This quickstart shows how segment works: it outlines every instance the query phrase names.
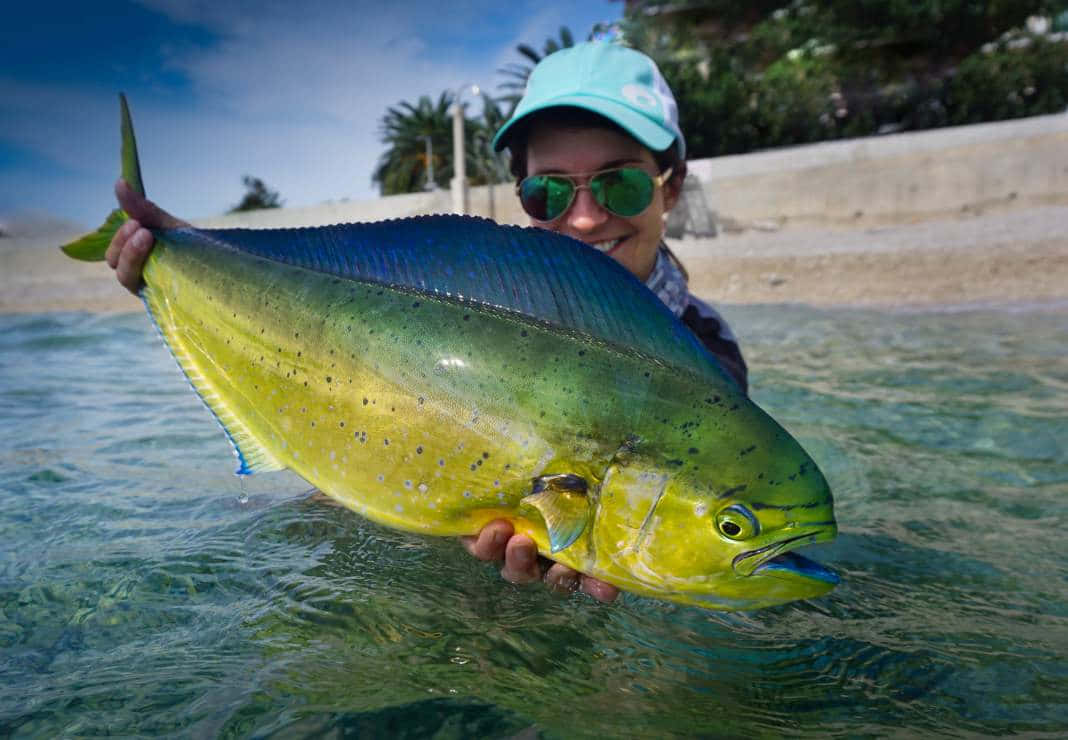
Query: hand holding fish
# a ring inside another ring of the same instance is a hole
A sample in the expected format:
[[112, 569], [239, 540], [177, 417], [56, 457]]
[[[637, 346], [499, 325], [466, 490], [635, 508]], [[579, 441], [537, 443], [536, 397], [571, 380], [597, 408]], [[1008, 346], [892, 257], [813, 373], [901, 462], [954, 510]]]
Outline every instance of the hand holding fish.
[[461, 542], [471, 555], [483, 561], [505, 561], [500, 576], [513, 583], [528, 583], [544, 580], [549, 587], [563, 591], [581, 591], [602, 602], [612, 602], [618, 595], [619, 591], [615, 586], [578, 572], [560, 563], [553, 563], [543, 574], [536, 544], [529, 536], [514, 533], [514, 528], [507, 520], [499, 519], [486, 524], [478, 535], [461, 537]]
[[130, 292], [136, 294], [142, 283], [142, 270], [155, 241], [151, 229], [171, 229], [189, 225], [164, 211], [151, 201], [133, 190], [121, 177], [115, 184], [115, 192], [121, 208], [131, 217], [118, 230], [109, 245], [105, 257], [109, 266], [116, 271], [117, 280]]

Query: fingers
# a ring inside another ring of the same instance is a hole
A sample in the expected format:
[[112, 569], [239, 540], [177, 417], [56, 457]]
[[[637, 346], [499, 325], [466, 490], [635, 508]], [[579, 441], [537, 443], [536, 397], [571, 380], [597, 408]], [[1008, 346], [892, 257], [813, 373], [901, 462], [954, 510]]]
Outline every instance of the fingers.
[[151, 201], [132, 190], [122, 178], [115, 183], [115, 193], [121, 207], [131, 219], [139, 222], [143, 226], [149, 229], [163, 229], [178, 228], [187, 224], [164, 211]]
[[531, 538], [525, 535], [514, 535], [508, 541], [505, 554], [505, 565], [501, 571], [501, 575], [504, 579], [514, 583], [529, 583], [539, 581], [543, 578], [538, 560], [537, 546]]
[[619, 589], [612, 585], [581, 573], [556, 562], [546, 573], [545, 580], [548, 585], [555, 590], [567, 592], [580, 591], [590, 596], [599, 602], [608, 603], [613, 601], [618, 597]]
[[611, 602], [618, 597], [619, 591], [615, 586], [583, 574], [559, 563], [554, 563], [543, 574], [536, 543], [527, 535], [515, 535], [513, 524], [500, 518], [485, 525], [478, 535], [461, 537], [461, 543], [470, 554], [483, 561], [505, 560], [500, 576], [509, 581], [520, 584], [531, 583], [542, 580], [553, 590], [568, 592], [580, 591], [603, 603]]
[[460, 538], [463, 545], [472, 556], [484, 561], [504, 560], [505, 556], [506, 546], [514, 531], [513, 527], [507, 520], [494, 520], [483, 527], [477, 536], [465, 536]]
[[[133, 226], [132, 232], [116, 250], [115, 262], [115, 276], [130, 293], [137, 293], [141, 285], [141, 273], [144, 269], [144, 263], [155, 242], [151, 232], [143, 228], [135, 221], [123, 224], [124, 228], [132, 222]], [[109, 255], [115, 242], [114, 238], [108, 248]], [[112, 258], [108, 256], [108, 264], [112, 264]], [[115, 240], [121, 236], [116, 233]]]
[[581, 575], [581, 581], [580, 590], [600, 602], [607, 603], [614, 601], [620, 593], [618, 588], [612, 585], [589, 576]]
[[119, 260], [119, 256], [123, 247], [132, 235], [140, 228], [140, 224], [135, 220], [128, 220], [121, 226], [113, 237], [106, 251], [105, 256], [107, 263], [113, 270], [117, 268]]
[[131, 219], [122, 225], [113, 237], [105, 254], [106, 262], [115, 270], [118, 281], [131, 292], [136, 294], [142, 282], [142, 274], [145, 262], [154, 244], [154, 237], [150, 229], [169, 229], [186, 225], [131, 189], [125, 181], [121, 179], [116, 182], [115, 193], [120, 205]]

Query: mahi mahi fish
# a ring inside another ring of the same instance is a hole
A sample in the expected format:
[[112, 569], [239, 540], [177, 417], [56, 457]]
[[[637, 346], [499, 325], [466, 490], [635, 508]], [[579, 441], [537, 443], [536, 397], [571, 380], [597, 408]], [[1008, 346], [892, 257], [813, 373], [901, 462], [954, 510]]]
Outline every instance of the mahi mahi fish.
[[[144, 269], [143, 302], [174, 358], [233, 443], [240, 475], [288, 468], [349, 509], [386, 526], [432, 535], [470, 535], [499, 517], [533, 539], [543, 555], [627, 591], [711, 609], [753, 609], [827, 594], [839, 580], [833, 571], [795, 552], [800, 546], [832, 540], [837, 532], [831, 492], [819, 468], [791, 435], [753, 403], [690, 331], [642, 283], [616, 262], [576, 240], [534, 228], [505, 227], [474, 217], [431, 216], [372, 223], [264, 230], [179, 228], [153, 231], [157, 243]], [[116, 210], [98, 231], [62, 248], [73, 258], [98, 261], [126, 215]], [[127, 103], [121, 95], [122, 175], [135, 191], [144, 193]]]

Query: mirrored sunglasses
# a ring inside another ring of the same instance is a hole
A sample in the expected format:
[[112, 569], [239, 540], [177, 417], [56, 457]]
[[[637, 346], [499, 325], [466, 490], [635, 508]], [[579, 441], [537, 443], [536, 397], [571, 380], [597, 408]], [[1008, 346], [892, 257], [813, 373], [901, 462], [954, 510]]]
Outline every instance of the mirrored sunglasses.
[[[662, 186], [672, 175], [671, 167], [656, 177], [637, 167], [623, 167], [591, 173], [571, 175], [555, 174], [543, 174], [528, 176], [517, 184], [517, 192], [522, 206], [526, 213], [536, 220], [546, 222], [553, 221], [565, 213], [573, 202], [579, 189], [586, 188], [590, 190], [596, 202], [611, 213], [627, 218], [639, 215], [650, 206], [656, 188]], [[588, 185], [579, 185], [577, 180], [589, 177]]]

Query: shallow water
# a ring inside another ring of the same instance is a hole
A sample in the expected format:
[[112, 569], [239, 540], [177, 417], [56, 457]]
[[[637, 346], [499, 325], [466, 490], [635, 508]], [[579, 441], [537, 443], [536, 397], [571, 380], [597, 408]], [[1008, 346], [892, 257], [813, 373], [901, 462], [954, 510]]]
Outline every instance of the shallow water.
[[307, 484], [286, 472], [237, 480], [228, 442], [188, 387], [145, 316], [0, 315], [0, 735], [317, 735], [335, 731], [389, 737], [793, 736], [973, 735], [1018, 732], [1061, 737], [1068, 731], [1068, 319], [1064, 312], [990, 310], [904, 314], [791, 307], [734, 307], [726, 311], [745, 346], [756, 400], [800, 439], [832, 482], [841, 534], [835, 543], [806, 551], [840, 570], [844, 582], [826, 598], [749, 613], [724, 615], [627, 595], [610, 607], [502, 582], [492, 567], [464, 556], [456, 542], [388, 531], [309, 493]]

